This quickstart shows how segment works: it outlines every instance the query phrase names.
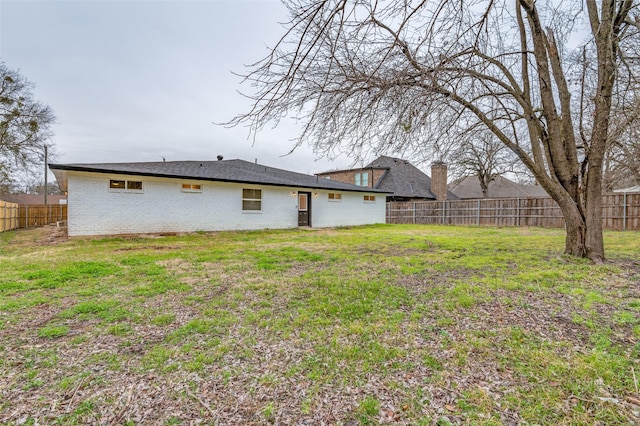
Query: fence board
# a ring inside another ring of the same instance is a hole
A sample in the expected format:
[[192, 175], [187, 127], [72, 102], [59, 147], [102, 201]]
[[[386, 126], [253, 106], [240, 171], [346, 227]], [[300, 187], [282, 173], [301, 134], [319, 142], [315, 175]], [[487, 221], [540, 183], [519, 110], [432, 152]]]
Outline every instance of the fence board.
[[45, 204], [40, 205], [19, 205], [19, 228], [26, 228], [42, 226], [67, 220], [67, 204]]
[[0, 232], [16, 229], [19, 225], [18, 214], [19, 208], [18, 204], [0, 201]]
[[[470, 225], [505, 226], [564, 227], [564, 220], [559, 207], [555, 201], [548, 197], [538, 197], [534, 198], [486, 199], [439, 201], [401, 202], [387, 202], [387, 223]], [[611, 193], [602, 195], [603, 229], [620, 230], [640, 230], [640, 193]]]

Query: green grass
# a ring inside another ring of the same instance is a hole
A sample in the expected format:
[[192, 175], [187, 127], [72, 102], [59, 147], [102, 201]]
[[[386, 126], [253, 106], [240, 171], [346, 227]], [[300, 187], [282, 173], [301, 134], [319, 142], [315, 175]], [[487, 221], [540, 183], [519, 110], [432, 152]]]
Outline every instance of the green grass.
[[64, 325], [48, 325], [38, 330], [38, 336], [45, 338], [56, 338], [66, 336], [69, 332], [69, 328]]
[[48, 246], [39, 245], [40, 229], [0, 234], [0, 378], [0, 423], [83, 424], [113, 422], [120, 424], [188, 424], [197, 419], [212, 423], [297, 424], [306, 421], [339, 424], [461, 424], [476, 425], [523, 424], [622, 425], [639, 423], [636, 389], [640, 375], [640, 235], [636, 232], [608, 232], [604, 235], [609, 262], [602, 266], [564, 256], [562, 230], [382, 225], [328, 230], [203, 233], [167, 237], [79, 239]]

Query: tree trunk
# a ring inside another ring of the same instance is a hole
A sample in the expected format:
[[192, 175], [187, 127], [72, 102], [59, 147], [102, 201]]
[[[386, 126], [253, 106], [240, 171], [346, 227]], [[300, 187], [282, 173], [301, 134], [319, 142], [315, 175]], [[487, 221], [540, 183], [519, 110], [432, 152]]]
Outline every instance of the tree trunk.
[[488, 198], [488, 189], [489, 183], [484, 180], [486, 179], [482, 176], [479, 176], [479, 180], [481, 188], [482, 194], [483, 194], [483, 198]]
[[572, 199], [567, 196], [567, 199], [560, 200], [556, 200], [561, 210], [565, 223], [565, 254], [580, 257], [585, 257], [587, 252], [586, 239], [588, 228], [582, 215], [578, 207]]
[[601, 263], [605, 260], [602, 223], [602, 160], [601, 156], [591, 159], [586, 181], [585, 196], [585, 221], [587, 228], [585, 244], [586, 248], [585, 256], [589, 258], [596, 263]]

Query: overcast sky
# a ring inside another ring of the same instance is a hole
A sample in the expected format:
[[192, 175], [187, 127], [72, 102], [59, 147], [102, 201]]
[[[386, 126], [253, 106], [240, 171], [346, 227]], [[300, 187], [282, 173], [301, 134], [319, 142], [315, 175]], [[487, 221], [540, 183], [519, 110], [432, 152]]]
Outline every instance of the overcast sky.
[[56, 163], [87, 163], [176, 160], [214, 160], [219, 153], [227, 159], [238, 158], [305, 173], [314, 173], [330, 169], [351, 167], [352, 159], [341, 157], [332, 162], [326, 159], [317, 160], [309, 148], [303, 147], [286, 156], [299, 129], [293, 122], [259, 133], [253, 146], [246, 128], [225, 128], [211, 123], [228, 121], [236, 114], [248, 111], [250, 103], [237, 92], [251, 88], [240, 86], [240, 79], [231, 72], [242, 72], [245, 65], [261, 59], [284, 32], [280, 23], [287, 20], [286, 8], [277, 0], [201, 0], [197, 1], [123, 0], [0, 0], [0, 58], [10, 69], [16, 69], [36, 86], [34, 92], [36, 99], [50, 106], [56, 114], [54, 143], [59, 154]]

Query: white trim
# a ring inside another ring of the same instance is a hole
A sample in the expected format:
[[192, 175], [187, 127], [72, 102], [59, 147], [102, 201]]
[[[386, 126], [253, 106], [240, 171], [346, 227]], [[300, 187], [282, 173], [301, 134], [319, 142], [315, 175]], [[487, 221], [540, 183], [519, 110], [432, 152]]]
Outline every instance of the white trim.
[[[181, 190], [181, 192], [188, 193], [202, 193], [203, 191], [203, 185], [200, 183], [184, 183], [184, 182], [180, 184]], [[194, 189], [193, 186], [198, 186], [201, 188], [197, 189]], [[190, 188], [185, 188], [184, 185], [190, 185]]]
[[[242, 196], [241, 201], [241, 209], [242, 213], [261, 213], [263, 210], [263, 192], [262, 188], [243, 187], [241, 195]], [[244, 201], [254, 201], [252, 202], [259, 201], [260, 203], [260, 209], [244, 209]], [[260, 191], [260, 198], [244, 198], [244, 190]]]
[[[340, 193], [328, 193], [327, 195], [329, 203], [330, 202], [341, 202], [342, 200], [342, 194]], [[334, 198], [329, 197], [332, 195], [334, 195]], [[335, 197], [336, 195], [337, 197], [336, 199]]]
[[[108, 192], [115, 193], [143, 194], [145, 185], [142, 180], [124, 179], [115, 179], [109, 178], [108, 183]], [[128, 189], [128, 182], [140, 182], [142, 186], [142, 189]], [[111, 185], [112, 181], [124, 182], [125, 186], [124, 188], [112, 188]]]

